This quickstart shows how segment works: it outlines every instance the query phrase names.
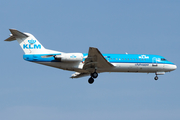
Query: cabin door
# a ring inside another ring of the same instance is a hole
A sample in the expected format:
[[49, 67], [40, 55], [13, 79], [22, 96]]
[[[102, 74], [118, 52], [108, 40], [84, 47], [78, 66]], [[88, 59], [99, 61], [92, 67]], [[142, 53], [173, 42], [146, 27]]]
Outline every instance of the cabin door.
[[158, 58], [154, 57], [152, 59], [152, 66], [156, 66], [154, 67], [158, 66], [157, 63]]

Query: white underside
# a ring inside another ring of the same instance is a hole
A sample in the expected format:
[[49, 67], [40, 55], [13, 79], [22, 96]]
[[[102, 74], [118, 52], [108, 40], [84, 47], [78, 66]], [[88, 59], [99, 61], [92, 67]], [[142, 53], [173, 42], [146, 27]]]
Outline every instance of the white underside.
[[[131, 63], [111, 63], [115, 66], [114, 67], [108, 68], [102, 68], [104, 69], [98, 68], [97, 71], [98, 73], [105, 72], [132, 72], [149, 73], [164, 72], [168, 72], [171, 71], [175, 69], [175, 65], [169, 64], [148, 64], [150, 63], [146, 64], [142, 63], [143, 64]], [[81, 61], [80, 63], [76, 62], [36, 62], [36, 63], [45, 65], [61, 69], [66, 70], [79, 72], [84, 73], [89, 73], [89, 71], [87, 70], [81, 69], [83, 68], [83, 64]]]

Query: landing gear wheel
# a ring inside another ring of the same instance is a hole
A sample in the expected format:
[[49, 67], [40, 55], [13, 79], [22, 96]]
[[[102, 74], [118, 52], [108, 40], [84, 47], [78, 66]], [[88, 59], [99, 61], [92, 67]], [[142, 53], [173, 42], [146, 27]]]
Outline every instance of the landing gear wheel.
[[94, 80], [91, 76], [88, 81], [90, 85], [91, 84], [95, 81]]
[[92, 73], [91, 72], [91, 77], [96, 78], [98, 77], [98, 73], [96, 72]]
[[157, 80], [158, 80], [158, 76], [155, 76], [154, 79]]

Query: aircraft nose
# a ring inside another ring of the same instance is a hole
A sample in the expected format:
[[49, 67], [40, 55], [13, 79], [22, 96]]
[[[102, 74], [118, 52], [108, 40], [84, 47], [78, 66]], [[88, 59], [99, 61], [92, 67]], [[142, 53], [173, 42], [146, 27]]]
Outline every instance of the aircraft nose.
[[177, 68], [177, 66], [175, 65], [171, 65], [170, 69], [172, 70], [176, 70]]
[[174, 65], [174, 70], [178, 68], [176, 67], [178, 66]]
[[168, 71], [172, 71], [178, 68], [177, 67], [177, 66], [173, 64], [169, 64], [171, 65], [165, 65], [164, 69]]

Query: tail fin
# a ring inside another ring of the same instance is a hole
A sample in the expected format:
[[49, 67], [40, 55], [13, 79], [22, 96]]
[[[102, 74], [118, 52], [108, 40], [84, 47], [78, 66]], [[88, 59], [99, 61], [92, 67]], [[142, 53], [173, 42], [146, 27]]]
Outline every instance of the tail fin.
[[4, 41], [12, 41], [17, 40], [21, 47], [25, 53], [26, 54], [44, 54], [48, 53], [47, 51], [39, 42], [32, 34], [28, 33], [23, 33], [17, 30], [13, 29], [9, 29], [12, 34], [9, 35], [11, 36]]

